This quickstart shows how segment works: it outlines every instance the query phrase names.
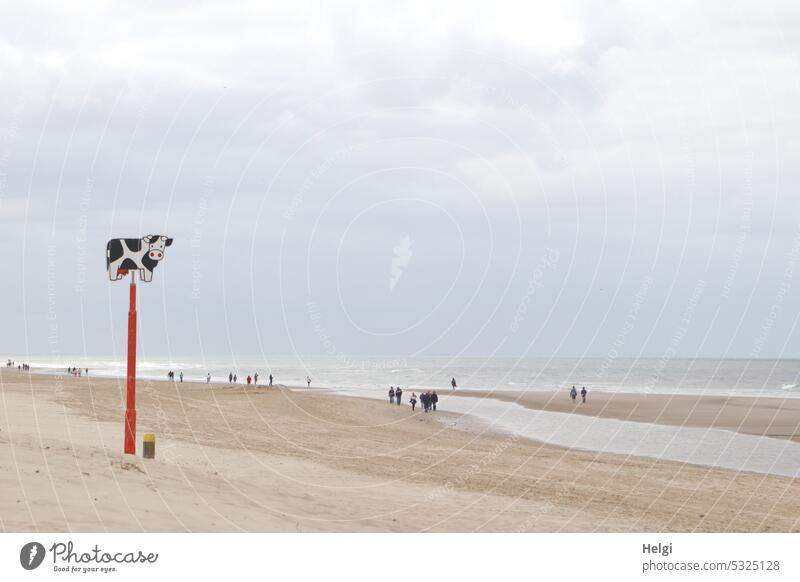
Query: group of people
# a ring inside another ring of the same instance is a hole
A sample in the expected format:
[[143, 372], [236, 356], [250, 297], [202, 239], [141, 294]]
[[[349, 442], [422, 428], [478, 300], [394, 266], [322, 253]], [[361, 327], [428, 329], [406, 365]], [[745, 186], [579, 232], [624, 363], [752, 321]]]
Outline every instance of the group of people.
[[[438, 394], [434, 391], [427, 391], [420, 394], [419, 401], [425, 412], [429, 412], [431, 409], [435, 412], [438, 401]], [[388, 391], [390, 404], [395, 404], [400, 405], [402, 400], [403, 390], [399, 385], [397, 388], [390, 386], [389, 393]], [[418, 399], [416, 393], [412, 391], [409, 401], [414, 412]]]
[[402, 388], [398, 386], [396, 389], [392, 386], [390, 386], [389, 393], [389, 398], [390, 404], [394, 404], [396, 400], [397, 405], [401, 405], [402, 393], [403, 393]]
[[[249, 385], [253, 384], [257, 385], [259, 378], [258, 371], [253, 374], [246, 377], [246, 383]], [[238, 376], [235, 372], [230, 372], [228, 378], [229, 383], [235, 384], [238, 380]], [[167, 375], [170, 381], [175, 381], [176, 373], [170, 370]], [[210, 385], [212, 377], [210, 372], [208, 372], [206, 378], [206, 383]], [[177, 374], [179, 382], [183, 382], [184, 376], [182, 371]], [[270, 372], [269, 379], [269, 386], [273, 386], [273, 376]]]
[[[259, 376], [258, 372], [254, 372], [253, 375], [248, 374], [245, 378], [247, 385], [257, 385], [258, 383]], [[237, 383], [238, 379], [238, 374], [231, 372], [229, 374], [229, 383]], [[268, 386], [272, 386], [274, 378], [271, 372], [268, 377]], [[211, 377], [210, 372], [207, 376], [207, 383], [210, 383]]]
[[[434, 391], [428, 391], [421, 393], [419, 399], [425, 413], [431, 410], [436, 411], [436, 406], [438, 402], [438, 394]], [[415, 396], [412, 392], [412, 412], [415, 407]]]
[[[578, 393], [575, 386], [573, 386], [570, 392], [570, 396], [574, 403], [576, 400]], [[585, 386], [581, 388], [580, 394], [582, 399], [582, 403], [585, 403], [586, 401], [587, 390], [586, 390]]]
[[6, 365], [11, 368], [15, 366], [16, 364], [17, 369], [20, 371], [29, 371], [31, 366], [25, 363], [17, 364], [10, 359], [9, 358]]
[[[72, 375], [75, 377], [80, 377], [84, 371], [87, 376], [88, 376], [89, 372], [88, 368], [84, 368], [68, 367], [67, 369], [67, 373]], [[29, 367], [28, 365], [28, 369], [30, 369]], [[25, 369], [24, 366], [23, 369]]]

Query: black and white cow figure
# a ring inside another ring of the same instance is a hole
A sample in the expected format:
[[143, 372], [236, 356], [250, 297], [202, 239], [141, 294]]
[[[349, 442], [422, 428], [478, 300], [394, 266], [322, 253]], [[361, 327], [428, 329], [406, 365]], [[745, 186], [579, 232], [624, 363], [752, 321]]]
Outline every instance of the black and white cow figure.
[[128, 238], [111, 239], [107, 245], [107, 268], [110, 280], [114, 281], [122, 279], [125, 275], [119, 270], [138, 270], [142, 281], [151, 282], [153, 270], [164, 257], [166, 247], [171, 246], [173, 239], [160, 235], [148, 235], [140, 239]]

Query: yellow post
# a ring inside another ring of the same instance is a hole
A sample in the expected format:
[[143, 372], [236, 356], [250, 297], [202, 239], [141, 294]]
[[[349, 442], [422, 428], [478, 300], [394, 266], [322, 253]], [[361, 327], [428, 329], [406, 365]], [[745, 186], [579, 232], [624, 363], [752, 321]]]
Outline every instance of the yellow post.
[[143, 458], [149, 459], [153, 459], [155, 456], [155, 435], [152, 433], [146, 433], [143, 438]]

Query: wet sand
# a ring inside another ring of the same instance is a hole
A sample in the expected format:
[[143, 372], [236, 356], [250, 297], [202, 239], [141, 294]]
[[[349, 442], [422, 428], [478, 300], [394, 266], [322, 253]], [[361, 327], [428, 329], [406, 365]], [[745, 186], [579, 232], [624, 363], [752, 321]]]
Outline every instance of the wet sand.
[[587, 402], [582, 404], [580, 394], [574, 403], [567, 392], [514, 392], [471, 390], [450, 392], [456, 396], [476, 398], [491, 398], [507, 402], [514, 402], [529, 409], [567, 413], [575, 413], [587, 416], [687, 427], [710, 427], [754, 435], [786, 439], [800, 442], [800, 399], [787, 398], [674, 395], [594, 392], [587, 394]]

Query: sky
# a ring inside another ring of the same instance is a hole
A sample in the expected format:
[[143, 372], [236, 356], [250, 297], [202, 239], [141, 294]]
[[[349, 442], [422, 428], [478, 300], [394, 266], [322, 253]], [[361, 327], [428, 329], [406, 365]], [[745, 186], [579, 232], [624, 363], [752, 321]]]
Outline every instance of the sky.
[[616, 357], [799, 357], [800, 145], [800, 8], [793, 2], [335, 2], [104, 2], [60, 3], [2, 1], [0, 44], [0, 355], [125, 354], [128, 281], [108, 281], [104, 247], [110, 238], [162, 234], [175, 239], [150, 283], [139, 283], [139, 350], [144, 357], [240, 354], [291, 355]]

